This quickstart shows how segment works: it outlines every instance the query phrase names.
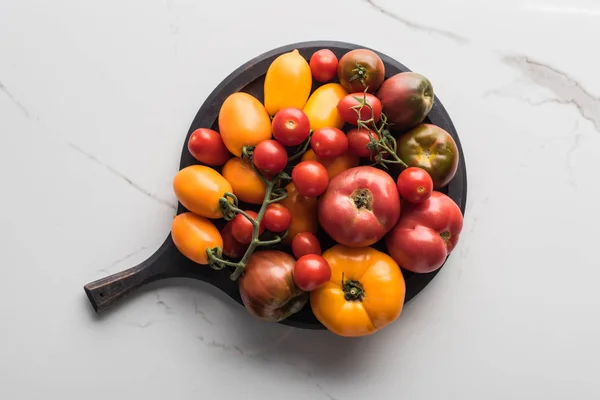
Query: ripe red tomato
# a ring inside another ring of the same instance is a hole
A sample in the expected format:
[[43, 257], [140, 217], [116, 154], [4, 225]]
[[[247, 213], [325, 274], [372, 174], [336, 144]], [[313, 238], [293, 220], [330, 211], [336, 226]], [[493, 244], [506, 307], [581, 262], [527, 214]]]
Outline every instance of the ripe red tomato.
[[[370, 157], [373, 153], [366, 147], [370, 142], [370, 135], [372, 135], [375, 140], [378, 140], [378, 134], [370, 130], [363, 128], [354, 128], [347, 132], [346, 136], [348, 140], [348, 149], [350, 153], [356, 156], [361, 157]], [[374, 151], [373, 154], [377, 154]]]
[[282, 205], [278, 203], [274, 203], [269, 205], [266, 210], [263, 218], [262, 222], [265, 228], [271, 232], [277, 233], [282, 232], [286, 230], [290, 227], [292, 219], [292, 215], [289, 209]]
[[329, 183], [329, 179], [327, 171], [323, 165], [314, 161], [303, 161], [295, 166], [292, 171], [292, 180], [299, 194], [308, 197], [317, 197], [325, 192]]
[[203, 163], [210, 166], [222, 166], [231, 156], [221, 137], [221, 135], [212, 129], [203, 128], [199, 128], [192, 133], [188, 141], [188, 150], [194, 158]]
[[[233, 237], [239, 242], [243, 244], [249, 244], [252, 242], [253, 230], [253, 225], [245, 216], [241, 214], [237, 214], [232, 221], [232, 226], [231, 228]], [[257, 216], [256, 212], [250, 210], [246, 210], [245, 213], [247, 214], [255, 220], [256, 220]], [[259, 235], [264, 232], [264, 224], [261, 223], [259, 227]]]
[[332, 51], [328, 49], [322, 49], [317, 51], [311, 56], [309, 64], [313, 76], [318, 82], [325, 83], [333, 79], [337, 75], [338, 59]]
[[331, 269], [329, 264], [322, 256], [314, 254], [308, 254], [299, 258], [296, 262], [293, 272], [293, 278], [296, 285], [303, 291], [311, 291], [321, 286], [330, 280], [331, 276]]
[[295, 257], [298, 259], [303, 256], [308, 254], [312, 254], [321, 255], [322, 253], [321, 247], [317, 237], [313, 233], [307, 232], [301, 232], [294, 237], [292, 241], [292, 251]]
[[[382, 111], [382, 105], [380, 100], [372, 94], [360, 92], [346, 95], [338, 104], [337, 108], [341, 116], [348, 123], [357, 126], [359, 113], [358, 115], [357, 111], [360, 110], [360, 118], [363, 122], [373, 118], [374, 122], [378, 122], [380, 119]], [[364, 100], [365, 105], [355, 110], [353, 107], [360, 107]]]
[[236, 240], [232, 233], [233, 220], [226, 223], [225, 225], [221, 230], [221, 235], [223, 239], [223, 246], [222, 250], [224, 254], [228, 257], [235, 258], [241, 258], [247, 250], [248, 246], [247, 244], [243, 244]]
[[401, 172], [397, 180], [397, 185], [400, 196], [407, 201], [411, 203], [421, 203], [431, 196], [433, 189], [433, 181], [428, 172], [423, 169], [416, 167], [409, 167]]
[[285, 148], [278, 142], [274, 140], [265, 140], [258, 144], [254, 150], [252, 158], [255, 166], [263, 173], [269, 176], [274, 176], [283, 170], [287, 164], [288, 158]]
[[310, 122], [308, 117], [302, 110], [292, 107], [282, 109], [278, 112], [277, 112], [272, 121], [272, 132], [276, 140], [285, 146], [296, 146], [302, 143], [308, 138], [310, 131]]
[[379, 56], [371, 50], [365, 49], [357, 49], [348, 52], [340, 58], [338, 66], [338, 77], [341, 85], [345, 88], [348, 93], [364, 92], [366, 88], [368, 93], [374, 93], [381, 85], [385, 78], [385, 66]]
[[310, 143], [312, 149], [318, 157], [331, 158], [340, 156], [348, 150], [348, 140], [345, 134], [339, 129], [330, 127], [318, 129], [313, 132]]

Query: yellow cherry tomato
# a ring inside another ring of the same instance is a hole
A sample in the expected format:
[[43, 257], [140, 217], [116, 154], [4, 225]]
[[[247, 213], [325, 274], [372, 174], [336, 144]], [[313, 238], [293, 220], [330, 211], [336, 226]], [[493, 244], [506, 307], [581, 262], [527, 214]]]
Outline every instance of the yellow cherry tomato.
[[258, 173], [254, 170], [250, 164], [237, 157], [235, 157], [228, 160], [223, 167], [222, 172], [223, 177], [231, 184], [233, 193], [240, 200], [252, 204], [262, 204], [266, 193], [266, 184]]
[[212, 168], [201, 165], [193, 165], [184, 168], [176, 174], [173, 183], [174, 191], [181, 204], [188, 210], [200, 216], [215, 219], [222, 218], [223, 216], [220, 210], [219, 201], [224, 195], [226, 191], [232, 193], [232, 187], [228, 181], [220, 174]]
[[318, 229], [318, 218], [317, 211], [318, 199], [315, 197], [306, 197], [297, 192], [295, 184], [291, 183], [286, 186], [288, 196], [279, 203], [287, 208], [288, 208], [291, 213], [292, 217], [291, 225], [288, 229], [288, 233], [284, 241], [285, 243], [290, 244], [295, 236], [299, 233], [304, 232], [316, 233]]
[[406, 287], [404, 279], [399, 266], [390, 256], [371, 247], [351, 248], [338, 244], [324, 252], [323, 256], [331, 268], [331, 278], [327, 283], [311, 292], [310, 301], [312, 310], [317, 319], [329, 330], [337, 335], [351, 337], [363, 336], [371, 334], [395, 321], [399, 316], [403, 308]]
[[291, 107], [302, 109], [305, 105], [310, 94], [312, 86], [312, 76], [310, 67], [307, 61], [300, 54], [298, 50], [294, 50], [280, 55], [272, 62], [267, 71], [264, 86], [264, 100], [266, 111], [271, 115], [275, 115], [280, 109]]
[[339, 101], [348, 94], [344, 88], [339, 83], [328, 83], [315, 90], [309, 98], [303, 110], [310, 120], [310, 129], [315, 130], [327, 127], [333, 127], [341, 129], [345, 122], [337, 108]]
[[243, 146], [255, 146], [261, 142], [271, 138], [271, 123], [270, 118], [262, 103], [250, 94], [242, 92], [235, 92], [227, 97], [220, 109], [218, 119], [219, 130], [223, 141], [225, 145], [230, 152], [238, 157], [242, 155], [242, 150]]
[[360, 161], [359, 157], [347, 152], [338, 157], [328, 158], [318, 157], [311, 148], [302, 157], [302, 161], [316, 161], [326, 168], [330, 180], [340, 173], [348, 169], [358, 166]]
[[176, 216], [172, 222], [171, 234], [174, 242], [179, 251], [187, 258], [199, 264], [208, 264], [207, 249], [211, 249], [217, 247], [223, 248], [223, 240], [219, 231], [211, 221], [203, 217], [198, 216], [190, 212], [186, 212]]

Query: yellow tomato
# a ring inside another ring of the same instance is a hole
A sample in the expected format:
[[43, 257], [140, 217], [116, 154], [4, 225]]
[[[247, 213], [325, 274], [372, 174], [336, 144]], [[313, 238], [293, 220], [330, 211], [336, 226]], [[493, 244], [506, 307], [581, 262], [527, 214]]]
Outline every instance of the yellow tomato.
[[310, 94], [312, 86], [312, 76], [310, 67], [308, 63], [300, 54], [297, 49], [281, 55], [272, 62], [267, 71], [264, 86], [264, 101], [266, 109], [269, 115], [274, 115], [280, 110], [284, 108], [291, 107], [302, 109], [305, 105]]
[[371, 247], [351, 248], [338, 244], [324, 252], [323, 256], [331, 268], [331, 278], [326, 284], [311, 292], [310, 299], [311, 308], [315, 316], [327, 329], [336, 334], [343, 336], [354, 337], [368, 335], [390, 324], [398, 318], [403, 308], [406, 287], [404, 279], [399, 266], [390, 256]]
[[172, 238], [179, 251], [187, 258], [199, 264], [208, 264], [207, 249], [211, 249], [217, 247], [223, 248], [223, 240], [219, 231], [211, 221], [205, 218], [196, 215], [190, 212], [186, 212], [178, 215], [173, 219], [171, 231]]
[[232, 188], [230, 184], [223, 176], [213, 169], [209, 167], [201, 165], [194, 165], [183, 168], [176, 174], [173, 183], [174, 191], [181, 204], [190, 211], [202, 217], [217, 219], [223, 217], [219, 204], [219, 199], [223, 196], [225, 192], [232, 192]]
[[258, 173], [254, 170], [250, 164], [237, 157], [235, 157], [228, 160], [223, 167], [222, 172], [223, 177], [231, 184], [233, 192], [240, 200], [252, 204], [262, 204], [266, 191], [266, 184]]
[[242, 92], [237, 92], [228, 96], [222, 105], [219, 112], [218, 121], [219, 128], [222, 140], [229, 151], [238, 157], [242, 155], [242, 150], [243, 146], [255, 146], [261, 142], [271, 138], [271, 123], [270, 118], [261, 102], [250, 94]]
[[305, 232], [316, 233], [318, 229], [318, 220], [317, 211], [318, 199], [314, 197], [306, 197], [298, 193], [294, 184], [291, 183], [286, 186], [288, 196], [279, 203], [289, 209], [292, 215], [292, 220], [286, 237], [283, 242], [290, 244], [292, 240], [298, 233]]
[[339, 101], [348, 94], [344, 88], [339, 83], [328, 83], [315, 90], [309, 98], [303, 110], [310, 120], [310, 128], [314, 130], [327, 127], [333, 127], [341, 129], [345, 122], [337, 108]]
[[315, 161], [319, 163], [325, 167], [327, 171], [330, 180], [337, 175], [342, 172], [348, 169], [358, 166], [360, 161], [359, 157], [355, 156], [348, 152], [345, 153], [340, 156], [331, 158], [325, 158], [317, 156], [311, 148], [302, 156], [302, 161]]

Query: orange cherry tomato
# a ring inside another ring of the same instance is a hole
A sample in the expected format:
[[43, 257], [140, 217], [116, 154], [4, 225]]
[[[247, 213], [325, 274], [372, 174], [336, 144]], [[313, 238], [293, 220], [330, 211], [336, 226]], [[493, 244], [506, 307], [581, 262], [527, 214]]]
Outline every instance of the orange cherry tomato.
[[208, 264], [208, 260], [207, 249], [211, 249], [217, 247], [223, 248], [223, 240], [219, 231], [211, 221], [206, 218], [198, 216], [190, 212], [186, 212], [176, 216], [172, 222], [171, 233], [173, 241], [180, 252], [189, 259], [199, 264]]
[[398, 265], [390, 256], [371, 247], [352, 248], [337, 244], [323, 253], [323, 257], [328, 263], [331, 269], [331, 279], [322, 286], [311, 292], [310, 299], [311, 308], [317, 319], [330, 331], [340, 336], [355, 337], [369, 335], [387, 326], [398, 318], [403, 308], [406, 287], [404, 278]]
[[279, 203], [287, 208], [288, 208], [292, 216], [291, 223], [288, 229], [288, 233], [284, 241], [284, 243], [290, 244], [295, 236], [301, 232], [309, 232], [315, 234], [318, 229], [318, 221], [317, 210], [318, 198], [314, 197], [307, 197], [300, 194], [293, 183], [291, 183], [286, 186], [288, 196]]
[[175, 176], [173, 183], [174, 191], [181, 204], [190, 211], [202, 217], [216, 219], [223, 217], [220, 209], [219, 202], [220, 198], [227, 192], [232, 192], [232, 188], [230, 184], [223, 176], [213, 169], [207, 166], [199, 165], [191, 165], [180, 170]]
[[348, 152], [348, 151], [340, 156], [332, 158], [325, 158], [317, 156], [311, 148], [302, 156], [302, 161], [316, 161], [321, 164], [325, 167], [328, 173], [330, 180], [337, 175], [342, 172], [348, 169], [358, 166], [360, 161], [359, 157], [355, 156]]
[[262, 204], [266, 191], [266, 184], [258, 173], [254, 170], [250, 164], [237, 157], [233, 157], [226, 162], [222, 170], [222, 174], [226, 180], [230, 183], [234, 194], [242, 201], [252, 204]]

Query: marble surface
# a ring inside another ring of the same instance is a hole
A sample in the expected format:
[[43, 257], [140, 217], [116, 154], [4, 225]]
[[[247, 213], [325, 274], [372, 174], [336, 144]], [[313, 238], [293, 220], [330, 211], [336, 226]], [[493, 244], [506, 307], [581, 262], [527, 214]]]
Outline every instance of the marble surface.
[[[132, 0], [85, 2], [70, 0], [0, 0], [0, 264], [3, 270], [0, 297], [0, 398], [14, 400], [48, 398], [79, 399], [346, 399], [599, 399], [600, 314], [598, 220], [597, 150], [600, 145], [600, 60], [595, 53], [600, 39], [600, 6], [596, 0], [422, 0], [414, 3], [391, 0], [306, 0], [294, 3], [277, 0], [234, 1]], [[464, 231], [455, 253], [434, 281], [407, 306], [398, 322], [372, 337], [350, 340], [324, 332], [305, 331], [255, 321], [242, 308], [205, 284], [183, 280], [150, 286], [102, 317], [94, 316], [81, 285], [139, 263], [155, 251], [167, 235], [176, 202], [171, 186], [186, 131], [207, 94], [228, 74], [245, 61], [269, 49], [292, 42], [324, 39], [348, 41], [376, 48], [429, 77], [458, 129], [468, 165], [469, 195]]]

